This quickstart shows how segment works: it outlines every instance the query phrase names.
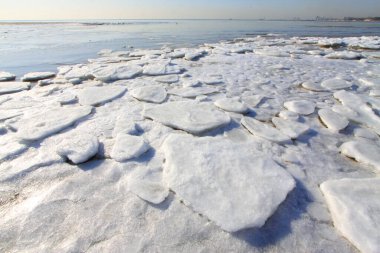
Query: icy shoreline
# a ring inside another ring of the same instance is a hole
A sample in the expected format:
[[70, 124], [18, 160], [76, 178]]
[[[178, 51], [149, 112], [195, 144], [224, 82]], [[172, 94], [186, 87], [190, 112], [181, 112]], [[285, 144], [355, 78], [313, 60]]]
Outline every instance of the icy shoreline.
[[0, 251], [11, 252], [300, 252], [380, 252], [380, 187], [379, 183], [380, 125], [380, 37], [322, 38], [283, 38], [276, 36], [259, 37], [209, 44], [196, 48], [120, 51], [102, 50], [97, 58], [82, 64], [58, 67], [58, 72], [29, 73], [16, 82], [16, 75], [0, 71], [0, 216]]

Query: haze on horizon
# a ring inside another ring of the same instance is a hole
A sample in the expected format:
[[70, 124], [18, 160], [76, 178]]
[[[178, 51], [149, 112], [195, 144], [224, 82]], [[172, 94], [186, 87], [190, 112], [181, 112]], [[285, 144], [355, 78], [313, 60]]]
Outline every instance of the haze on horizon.
[[208, 0], [207, 2], [203, 0], [125, 0], [91, 0], [1, 0], [0, 5], [0, 20], [38, 20], [85, 19], [202, 19], [226, 19], [230, 18], [237, 19], [257, 19], [261, 18], [274, 19], [290, 19], [295, 17], [304, 18], [312, 18], [319, 16], [338, 18], [342, 18], [347, 16], [354, 17], [369, 17], [380, 16], [380, 0], [328, 0]]

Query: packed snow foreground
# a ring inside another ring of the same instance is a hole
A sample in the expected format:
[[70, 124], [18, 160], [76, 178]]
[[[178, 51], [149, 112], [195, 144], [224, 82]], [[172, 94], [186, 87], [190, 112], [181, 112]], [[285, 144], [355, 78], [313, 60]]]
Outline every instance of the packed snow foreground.
[[7, 72], [0, 72], [0, 252], [355, 252], [380, 253], [380, 70], [380, 37], [344, 38], [285, 38], [266, 36], [204, 45], [197, 48], [122, 51], [102, 50], [97, 58], [82, 64], [59, 67], [57, 73], [49, 72], [28, 73], [22, 78]]

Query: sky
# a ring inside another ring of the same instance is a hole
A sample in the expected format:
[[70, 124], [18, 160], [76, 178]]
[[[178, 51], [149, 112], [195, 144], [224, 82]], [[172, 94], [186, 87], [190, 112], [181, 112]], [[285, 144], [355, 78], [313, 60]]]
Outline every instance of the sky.
[[236, 19], [256, 19], [260, 18], [275, 19], [290, 19], [295, 17], [304, 18], [313, 18], [317, 16], [340, 18], [347, 16], [361, 17], [380, 16], [380, 0], [0, 0], [0, 20], [40, 20], [51, 19], [55, 20], [68, 19], [204, 19], [227, 19], [231, 18]]

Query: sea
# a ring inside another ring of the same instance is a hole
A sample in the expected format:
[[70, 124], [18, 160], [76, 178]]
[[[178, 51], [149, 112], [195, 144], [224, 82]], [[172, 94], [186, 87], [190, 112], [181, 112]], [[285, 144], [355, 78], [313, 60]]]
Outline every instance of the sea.
[[94, 58], [101, 49], [124, 50], [130, 50], [136, 48], [150, 48], [154, 49], [166, 46], [175, 48], [182, 47], [193, 47], [205, 43], [214, 43], [223, 40], [231, 40], [237, 38], [271, 34], [287, 37], [292, 36], [343, 37], [354, 36], [380, 36], [380, 22], [339, 22], [267, 20], [83, 20], [15, 21], [0, 21], [0, 71], [7, 71], [19, 75], [34, 71], [55, 71], [58, 66], [84, 62], [90, 58]]

